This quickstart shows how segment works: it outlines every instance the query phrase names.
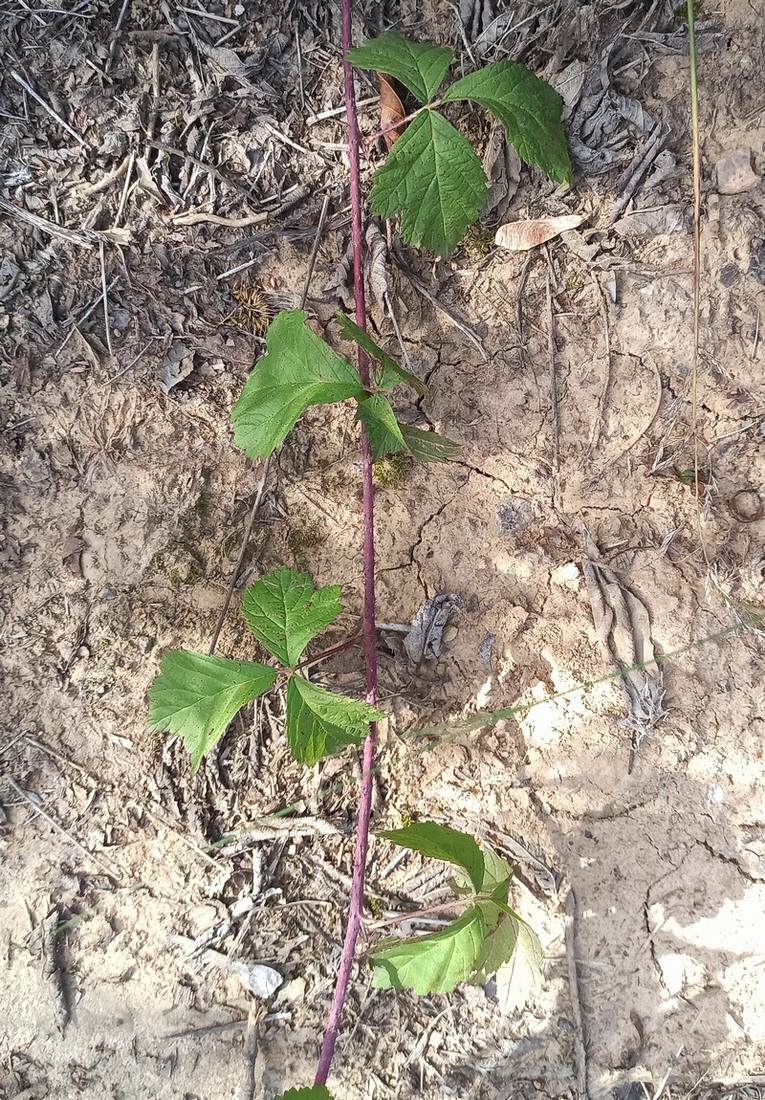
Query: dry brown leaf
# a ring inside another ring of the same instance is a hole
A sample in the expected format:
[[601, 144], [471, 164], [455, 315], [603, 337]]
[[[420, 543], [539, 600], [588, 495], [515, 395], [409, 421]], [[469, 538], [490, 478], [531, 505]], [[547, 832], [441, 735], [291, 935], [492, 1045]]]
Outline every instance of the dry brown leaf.
[[509, 222], [498, 229], [495, 238], [495, 243], [502, 248], [515, 251], [525, 251], [552, 239], [560, 234], [577, 228], [585, 219], [585, 215], [567, 215], [548, 218]]
[[394, 79], [388, 74], [382, 72], [378, 73], [380, 84], [380, 115], [381, 129], [388, 131], [383, 134], [388, 150], [403, 133], [405, 126], [398, 126], [394, 129], [387, 130], [387, 127], [392, 126], [406, 117], [402, 102], [396, 91]]

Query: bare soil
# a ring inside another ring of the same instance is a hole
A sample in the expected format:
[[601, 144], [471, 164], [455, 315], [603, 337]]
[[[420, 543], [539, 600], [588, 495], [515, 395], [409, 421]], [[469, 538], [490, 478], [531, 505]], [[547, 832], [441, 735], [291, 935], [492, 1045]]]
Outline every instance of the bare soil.
[[[388, 721], [380, 754], [374, 825], [393, 827], [408, 815], [467, 829], [518, 865], [514, 902], [543, 938], [544, 984], [528, 999], [493, 984], [424, 998], [371, 990], [369, 966], [360, 957], [330, 1084], [336, 1097], [602, 1097], [760, 1095], [765, 1079], [765, 838], [763, 633], [750, 623], [765, 607], [765, 391], [761, 332], [765, 291], [765, 127], [762, 120], [763, 4], [725, 0], [700, 30], [702, 196], [699, 361], [694, 383], [694, 284], [688, 42], [666, 4], [521, 3], [492, 45], [500, 4], [463, 5], [463, 32], [451, 5], [359, 5], [358, 37], [395, 25], [454, 47], [458, 66], [512, 56], [590, 95], [569, 113], [577, 184], [565, 195], [526, 167], [502, 218], [582, 212], [585, 226], [528, 255], [487, 249], [493, 230], [472, 232], [447, 264], [406, 249], [389, 226], [388, 291], [412, 365], [431, 387], [425, 400], [400, 399], [400, 416], [460, 441], [462, 457], [439, 467], [384, 466], [377, 495], [379, 621], [407, 625], [427, 598], [454, 592], [461, 603], [438, 659], [410, 665], [395, 631], [381, 631], [381, 680]], [[348, 243], [348, 202], [336, 5], [209, 5], [217, 21], [182, 8], [133, 0], [116, 32], [117, 8], [89, 0], [61, 11], [13, 6], [2, 15], [0, 231], [0, 524], [2, 676], [0, 895], [5, 963], [0, 989], [0, 1095], [7, 1097], [181, 1098], [265, 1096], [311, 1081], [339, 956], [350, 877], [358, 761], [351, 753], [307, 771], [288, 757], [278, 695], [241, 715], [194, 779], [181, 745], [147, 732], [147, 691], [166, 648], [207, 649], [262, 472], [234, 448], [228, 413], [263, 346], [263, 311], [299, 305], [325, 193], [331, 202], [306, 308], [332, 343], [336, 267]], [[328, 644], [356, 632], [360, 618], [361, 516], [358, 441], [350, 409], [308, 411], [270, 474], [238, 588], [282, 562], [343, 586], [346, 611]], [[586, 534], [622, 587], [645, 606], [663, 677], [665, 715], [636, 735], [595, 619], [587, 579]], [[430, 906], [444, 899], [445, 872], [373, 840], [368, 888], [376, 912]], [[738, 148], [751, 149], [755, 184], [744, 193], [721, 194], [718, 162]], [[623, 176], [663, 118], [662, 155], [621, 208]], [[266, 1002], [252, 998], [230, 962], [272, 964], [285, 982]], [[328, 684], [363, 695], [361, 655], [351, 648], [321, 668]], [[258, 657], [234, 599], [217, 652]], [[399, 354], [389, 315], [369, 287], [378, 338]], [[458, 117], [483, 152], [492, 124], [466, 107]], [[377, 128], [374, 81], [360, 77], [363, 129]], [[517, 715], [475, 728], [442, 724], [517, 705]], [[218, 927], [213, 954], [188, 950], [193, 939]], [[630, 98], [651, 120], [626, 122]]]

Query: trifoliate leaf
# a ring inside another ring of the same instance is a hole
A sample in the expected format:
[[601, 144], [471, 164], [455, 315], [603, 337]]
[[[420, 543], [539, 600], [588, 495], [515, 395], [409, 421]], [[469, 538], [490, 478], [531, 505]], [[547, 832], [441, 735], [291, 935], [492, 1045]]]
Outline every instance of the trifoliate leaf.
[[511, 958], [496, 971], [497, 995], [500, 1009], [508, 1014], [520, 1010], [541, 985], [543, 955], [539, 939], [527, 923], [517, 918], [517, 940]]
[[236, 443], [251, 457], [264, 457], [272, 453], [284, 439], [305, 409], [312, 405], [338, 402], [351, 398], [362, 398], [365, 392], [357, 371], [307, 326], [305, 313], [297, 310], [279, 313], [267, 332], [267, 355], [257, 363], [232, 411]]
[[170, 651], [163, 657], [160, 673], [148, 692], [152, 702], [148, 723], [152, 729], [181, 736], [191, 759], [192, 770], [196, 773], [202, 757], [214, 745], [241, 707], [266, 691], [276, 680], [276, 672], [270, 667], [252, 662], [243, 662], [186, 651]]
[[384, 719], [384, 713], [364, 702], [332, 693], [296, 675], [289, 680], [287, 691], [287, 709], [286, 716], [287, 740], [293, 756], [299, 761], [309, 766], [351, 744], [357, 743], [368, 735], [370, 722]]
[[400, 382], [406, 382], [421, 395], [426, 395], [428, 391], [428, 386], [413, 374], [402, 367], [372, 339], [370, 335], [342, 312], [338, 312], [337, 321], [345, 338], [353, 341], [363, 349], [369, 356], [380, 364], [382, 370], [377, 383], [380, 389], [387, 391], [391, 389]]
[[426, 110], [416, 117], [393, 147], [386, 162], [377, 172], [370, 199], [373, 212], [382, 217], [391, 217], [400, 211], [402, 215], [401, 231], [405, 240], [414, 246], [427, 248], [444, 257], [448, 257], [467, 227], [475, 221], [487, 198], [487, 182], [480, 160], [465, 137], [437, 112]]
[[430, 101], [441, 84], [453, 57], [451, 49], [427, 43], [414, 42], [394, 32], [387, 32], [375, 39], [369, 40], [361, 47], [353, 48], [348, 51], [348, 60], [357, 68], [373, 70], [386, 73], [402, 83], [424, 104]]
[[572, 174], [565, 136], [561, 120], [563, 101], [559, 94], [545, 81], [521, 64], [507, 59], [486, 66], [460, 79], [448, 88], [443, 98], [444, 102], [469, 99], [478, 103], [500, 119], [505, 128], [508, 140], [527, 164], [538, 164], [549, 177], [558, 182], [571, 184]]
[[357, 417], [365, 426], [373, 458], [376, 461], [388, 454], [405, 449], [403, 434], [388, 399], [379, 395], [358, 402]]
[[328, 1089], [323, 1085], [314, 1085], [309, 1087], [297, 1088], [290, 1089], [279, 1096], [274, 1098], [274, 1100], [334, 1100]]
[[485, 874], [485, 862], [483, 853], [474, 839], [469, 835], [433, 822], [414, 822], [400, 829], [380, 832], [378, 835], [390, 840], [397, 845], [415, 850], [426, 856], [434, 858], [460, 866], [466, 871], [476, 891], [481, 890]]
[[395, 943], [372, 955], [374, 970], [372, 985], [376, 988], [410, 988], [421, 995], [433, 992], [451, 992], [460, 981], [464, 981], [473, 973], [486, 933], [484, 917], [478, 906], [473, 906], [441, 932]]
[[[505, 964], [512, 956], [516, 946], [520, 921], [502, 912], [490, 903], [481, 903], [484, 917], [487, 922], [487, 934], [476, 962], [474, 972], [471, 976], [471, 980], [483, 984]], [[494, 920], [493, 927], [489, 927], [492, 916]]]
[[314, 591], [313, 581], [308, 573], [299, 573], [287, 567], [281, 567], [251, 585], [245, 592], [242, 607], [243, 614], [256, 638], [285, 666], [295, 667], [307, 644], [320, 632], [335, 620], [344, 608], [339, 601], [341, 586], [327, 586]]
[[425, 431], [409, 425], [401, 424], [400, 428], [406, 447], [417, 460], [428, 462], [438, 462], [447, 460], [460, 452], [460, 445], [433, 431]]

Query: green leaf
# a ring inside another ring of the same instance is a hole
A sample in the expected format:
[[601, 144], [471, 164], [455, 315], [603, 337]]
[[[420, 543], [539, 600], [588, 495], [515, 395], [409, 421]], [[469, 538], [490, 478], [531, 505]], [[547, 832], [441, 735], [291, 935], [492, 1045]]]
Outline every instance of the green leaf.
[[507, 904], [509, 888], [513, 875], [513, 868], [491, 848], [487, 846], [483, 850], [485, 869], [480, 892], [503, 904]]
[[561, 120], [563, 101], [559, 94], [545, 81], [521, 64], [507, 59], [486, 66], [460, 79], [448, 88], [443, 98], [444, 102], [468, 99], [478, 103], [502, 121], [508, 138], [526, 163], [538, 164], [552, 180], [570, 184], [573, 179], [565, 135]]
[[541, 985], [543, 955], [540, 942], [536, 934], [527, 923], [516, 917], [517, 942], [509, 960], [500, 966], [496, 972], [497, 994], [500, 1007], [506, 1014], [520, 1010]]
[[300, 573], [286, 567], [281, 567], [251, 585], [244, 594], [242, 611], [254, 635], [281, 663], [289, 667], [295, 667], [308, 642], [336, 619], [343, 609], [339, 600], [341, 586], [327, 586], [314, 591], [313, 581], [308, 573]]
[[235, 441], [250, 457], [264, 457], [272, 453], [282, 442], [305, 409], [312, 405], [340, 402], [350, 398], [362, 399], [365, 392], [358, 372], [307, 326], [305, 312], [295, 310], [278, 314], [267, 331], [267, 355], [257, 363], [232, 411]]
[[417, 116], [393, 146], [386, 162], [377, 172], [370, 199], [374, 214], [388, 218], [402, 211], [402, 235], [409, 244], [430, 249], [443, 257], [449, 256], [468, 225], [474, 222], [487, 197], [487, 182], [481, 163], [467, 139], [437, 112], [426, 110]]
[[373, 396], [358, 403], [357, 417], [365, 426], [373, 457], [376, 461], [388, 454], [397, 452], [405, 448], [402, 432], [389, 401], [384, 396]]
[[290, 1089], [274, 1098], [274, 1100], [334, 1100], [328, 1089], [323, 1085], [314, 1085], [309, 1087], [296, 1088]]
[[398, 422], [387, 398], [377, 394], [358, 403], [357, 418], [365, 425], [374, 461], [390, 454], [407, 450], [419, 461], [434, 462], [446, 460], [460, 451], [459, 445], [434, 432], [424, 431]]
[[368, 735], [370, 722], [384, 719], [385, 714], [365, 702], [332, 693], [296, 675], [289, 680], [287, 691], [287, 709], [286, 716], [287, 740], [293, 756], [299, 761], [310, 766], [326, 756], [335, 753], [348, 745], [357, 743]]
[[350, 318], [342, 312], [338, 312], [337, 318], [342, 334], [345, 338], [353, 341], [365, 351], [370, 357], [378, 362], [382, 368], [382, 372], [378, 382], [380, 388], [387, 391], [391, 389], [400, 382], [406, 382], [421, 395], [426, 395], [428, 391], [428, 386], [413, 374], [402, 367], [372, 339], [368, 333], [362, 329]]
[[276, 680], [276, 672], [270, 667], [252, 662], [243, 662], [186, 651], [170, 651], [163, 657], [160, 673], [149, 690], [152, 703], [148, 722], [152, 729], [181, 736], [191, 759], [192, 770], [196, 773], [202, 757], [214, 745], [241, 707], [266, 691]]
[[[517, 944], [519, 921], [502, 912], [490, 902], [482, 903], [488, 929], [492, 914], [494, 918], [493, 927], [488, 931], [475, 965], [475, 970], [470, 980], [484, 983], [504, 965], [512, 956]], [[493, 914], [489, 912], [491, 906]]]
[[450, 49], [427, 43], [420, 43], [409, 40], [394, 32], [387, 32], [375, 39], [368, 40], [364, 45], [348, 50], [348, 59], [355, 67], [387, 73], [406, 86], [422, 104], [429, 102], [437, 91], [452, 60], [453, 54]]
[[373, 954], [374, 970], [372, 985], [376, 988], [410, 988], [420, 995], [435, 992], [451, 992], [459, 982], [467, 979], [474, 971], [486, 933], [484, 917], [478, 906], [474, 906], [439, 933], [399, 942]]
[[428, 462], [437, 462], [444, 461], [458, 454], [461, 449], [460, 445], [433, 431], [425, 431], [409, 425], [401, 424], [400, 429], [406, 447], [417, 460]]
[[477, 892], [481, 890], [485, 874], [485, 862], [483, 853], [473, 838], [467, 834], [432, 822], [414, 822], [398, 830], [382, 831], [378, 835], [390, 840], [397, 845], [415, 850], [426, 856], [434, 858], [460, 866], [465, 870]]

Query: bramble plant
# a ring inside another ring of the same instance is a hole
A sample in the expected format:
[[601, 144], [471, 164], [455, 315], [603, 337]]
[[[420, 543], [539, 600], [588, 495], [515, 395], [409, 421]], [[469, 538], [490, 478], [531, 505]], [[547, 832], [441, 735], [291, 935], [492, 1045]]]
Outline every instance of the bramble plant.
[[[435, 109], [448, 103], [471, 99], [498, 117], [523, 160], [539, 165], [553, 180], [570, 185], [571, 171], [561, 120], [562, 100], [551, 87], [520, 64], [502, 60], [459, 79], [435, 100], [453, 56], [448, 48], [413, 42], [391, 32], [351, 50], [351, 0], [342, 0], [344, 90], [348, 122], [356, 320], [337, 314], [341, 338], [356, 344], [358, 369], [311, 330], [301, 310], [279, 312], [267, 331], [267, 354], [258, 362], [232, 411], [235, 442], [252, 458], [267, 458], [281, 445], [307, 407], [354, 401], [362, 454], [364, 561], [363, 646], [367, 680], [366, 702], [320, 688], [305, 675], [304, 650], [342, 611], [340, 586], [315, 587], [310, 575], [283, 566], [256, 581], [243, 595], [242, 612], [254, 636], [279, 666], [182, 651], [167, 652], [151, 690], [150, 727], [182, 737], [194, 772], [239, 710], [286, 678], [286, 738], [293, 756], [306, 766], [363, 741], [363, 763], [352, 887], [341, 959], [314, 1086], [288, 1090], [279, 1100], [332, 1100], [326, 1088], [360, 929], [390, 922], [367, 922], [362, 897], [370, 828], [376, 723], [386, 716], [377, 707], [373, 462], [400, 452], [425, 462], [444, 461], [458, 454], [459, 445], [433, 431], [424, 431], [399, 422], [387, 394], [403, 383], [424, 396], [426, 385], [381, 348], [366, 331], [358, 123], [351, 65], [386, 73], [406, 86], [422, 105], [392, 146], [386, 163], [377, 171], [370, 199], [373, 212], [385, 218], [402, 213], [401, 232], [406, 241], [447, 257], [487, 200], [487, 180], [470, 142]], [[512, 868], [489, 848], [481, 849], [472, 837], [434, 822], [413, 822], [400, 829], [377, 834], [395, 844], [457, 866], [452, 902], [439, 907], [457, 914], [440, 932], [406, 939], [387, 938], [371, 953], [375, 988], [411, 989], [418, 994], [451, 992], [460, 981], [484, 982], [512, 959], [530, 980], [542, 970], [538, 937], [508, 904]], [[416, 919], [416, 912], [395, 919]]]
[[[383, 719], [386, 715], [366, 703], [326, 691], [298, 673], [298, 662], [309, 642], [336, 619], [343, 609], [339, 601], [340, 586], [328, 586], [315, 590], [309, 575], [281, 567], [246, 589], [242, 611], [253, 634], [281, 665], [281, 674], [287, 676], [286, 738], [294, 758], [308, 766], [348, 745], [356, 743], [368, 734], [370, 721]], [[279, 674], [273, 667], [255, 662], [239, 661], [187, 651], [170, 651], [163, 657], [161, 672], [150, 690], [152, 705], [148, 722], [153, 729], [181, 736], [191, 759], [192, 771], [197, 770], [203, 756], [210, 751], [240, 709], [273, 686]]]
[[478, 103], [502, 122], [508, 140], [527, 164], [536, 164], [555, 182], [571, 185], [572, 173], [561, 119], [563, 102], [557, 91], [522, 64], [508, 60], [492, 63], [461, 78], [447, 88], [439, 100], [434, 99], [454, 56], [450, 49], [411, 41], [392, 31], [348, 52], [349, 59], [356, 67], [384, 72], [402, 83], [422, 105], [403, 134], [394, 142], [385, 164], [377, 171], [369, 202], [374, 213], [385, 218], [402, 213], [401, 232], [406, 241], [448, 258], [467, 227], [475, 221], [487, 198], [488, 185], [482, 164], [466, 137], [437, 111], [436, 106], [466, 100]]

